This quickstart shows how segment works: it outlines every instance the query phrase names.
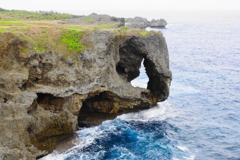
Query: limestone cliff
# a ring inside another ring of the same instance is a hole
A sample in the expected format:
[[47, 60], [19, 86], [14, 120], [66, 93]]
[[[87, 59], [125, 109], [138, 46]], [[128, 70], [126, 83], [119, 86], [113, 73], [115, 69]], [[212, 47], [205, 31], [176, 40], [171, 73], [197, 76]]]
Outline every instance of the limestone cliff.
[[[169, 69], [169, 63], [167, 46], [164, 37], [160, 34], [153, 33], [143, 36], [131, 34], [116, 34], [112, 32], [104, 31], [93, 31], [85, 35], [81, 41], [86, 47], [76, 58], [65, 57], [59, 53], [52, 51], [54, 50], [41, 53], [27, 53], [21, 49], [29, 44], [11, 33], [3, 33], [0, 38], [0, 131], [0, 159], [33, 159], [49, 153], [54, 149], [59, 142], [74, 134], [79, 125], [91, 125], [98, 124], [97, 115], [95, 121], [88, 123], [88, 117], [91, 117], [91, 113], [96, 115], [100, 114], [111, 115], [132, 111], [139, 109], [148, 108], [157, 102], [165, 100], [169, 94], [169, 87], [171, 80], [171, 73]], [[147, 89], [132, 86], [130, 82], [139, 75], [139, 69], [143, 60], [149, 80]]]

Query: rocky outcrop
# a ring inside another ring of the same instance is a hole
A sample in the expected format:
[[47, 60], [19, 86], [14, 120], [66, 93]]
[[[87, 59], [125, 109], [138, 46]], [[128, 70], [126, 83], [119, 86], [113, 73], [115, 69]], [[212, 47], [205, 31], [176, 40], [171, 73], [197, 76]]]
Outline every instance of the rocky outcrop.
[[69, 17], [69, 19], [68, 21], [60, 22], [61, 23], [79, 24], [99, 24], [97, 25], [106, 24], [114, 24], [119, 27], [124, 26], [125, 24], [125, 19], [123, 18], [118, 18], [111, 16], [107, 15], [104, 15], [93, 13], [87, 16], [75, 16]]
[[58, 23], [78, 24], [99, 24], [97, 25], [104, 24], [114, 24], [118, 27], [125, 26], [132, 28], [137, 28], [144, 29], [148, 27], [151, 27], [162, 28], [166, 27], [167, 23], [165, 19], [156, 19], [158, 20], [152, 19], [154, 20], [149, 21], [145, 18], [140, 17], [128, 18], [118, 18], [107, 15], [104, 15], [93, 13], [87, 16], [71, 16], [68, 21], [62, 21]]
[[156, 27], [161, 28], [166, 26], [167, 24], [167, 23], [165, 19], [155, 20], [153, 19], [150, 24], [150, 27]]
[[[25, 41], [20, 39], [11, 33], [3, 33], [0, 38], [0, 114], [1, 118], [0, 123], [0, 159], [8, 160], [23, 159], [36, 159], [51, 152], [61, 141], [73, 135], [79, 126], [97, 125], [104, 119], [102, 115], [109, 115], [113, 117], [119, 114], [131, 111], [147, 108], [159, 101], [163, 101], [169, 96], [169, 87], [171, 80], [171, 73], [169, 69], [169, 63], [167, 46], [164, 37], [160, 34], [150, 32], [147, 36], [132, 35], [124, 34], [123, 35], [105, 31], [94, 31], [84, 36], [81, 43], [87, 46], [76, 58], [64, 57], [61, 53], [57, 53], [53, 51], [38, 53], [27, 52], [23, 49], [29, 44]], [[143, 60], [149, 80], [147, 88], [133, 87], [130, 82], [139, 75], [139, 69]]]
[[129, 18], [124, 21], [126, 22], [125, 25], [126, 26], [133, 28], [138, 28], [143, 29], [149, 27], [157, 27], [162, 28], [166, 26], [167, 24], [166, 20], [162, 19], [156, 20], [153, 19], [151, 22], [149, 21], [145, 18], [140, 17], [137, 17], [133, 18]]
[[127, 26], [133, 28], [138, 28], [143, 29], [149, 26], [150, 24], [150, 22], [145, 18], [140, 17], [137, 17], [133, 18], [129, 18], [124, 21], [126, 21], [125, 26]]

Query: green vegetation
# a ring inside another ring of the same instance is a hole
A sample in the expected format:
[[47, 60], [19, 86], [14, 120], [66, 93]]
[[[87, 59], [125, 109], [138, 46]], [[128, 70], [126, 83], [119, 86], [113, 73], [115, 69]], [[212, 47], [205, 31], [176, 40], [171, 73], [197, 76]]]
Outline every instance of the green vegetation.
[[76, 27], [66, 27], [67, 29], [72, 30], [79, 31], [83, 30], [83, 28], [78, 26]]
[[[137, 35], [146, 36], [153, 32], [157, 34], [162, 34], [159, 32], [150, 31], [150, 32], [142, 30], [138, 28], [130, 28], [126, 26], [118, 27], [113, 24], [103, 24], [99, 25], [93, 24], [62, 24], [56, 23], [50, 20], [63, 20], [72, 15], [67, 14], [61, 14], [52, 12], [33, 12], [14, 10], [5, 10], [0, 8], [0, 27], [0, 36], [4, 32], [10, 32], [15, 34], [19, 38], [28, 42], [25, 48], [21, 48], [21, 54], [27, 55], [32, 53], [39, 52], [45, 52], [48, 50], [54, 51], [56, 53], [62, 54], [65, 58], [70, 57], [78, 63], [77, 59], [78, 59], [79, 52], [83, 51], [86, 48], [91, 48], [94, 44], [85, 40], [83, 44], [80, 43], [84, 33], [89, 33], [96, 30], [108, 31], [117, 35]], [[88, 19], [84, 19], [84, 21], [93, 21], [93, 19], [89, 18]]]
[[75, 51], [80, 52], [85, 48], [82, 44], [81, 45], [79, 41], [81, 40], [83, 36], [83, 32], [81, 32], [73, 30], [68, 30], [70, 31], [63, 31], [62, 37], [61, 38], [61, 42], [67, 44], [68, 50], [71, 51]]
[[84, 31], [91, 30], [89, 28], [85, 28], [79, 26], [75, 27], [65, 27], [70, 30], [80, 31]]
[[151, 30], [151, 31], [148, 32], [150, 33], [162, 35], [162, 32], [155, 31]]
[[65, 19], [71, 16], [70, 14], [64, 14], [51, 11], [50, 12], [42, 11], [36, 12], [32, 12], [21, 10], [1, 10], [0, 13], [0, 17], [10, 17], [5, 19], [19, 19], [36, 20], [50, 20]]
[[94, 27], [94, 32], [96, 30], [100, 30], [102, 28], [100, 27]]
[[2, 22], [1, 20], [0, 25], [3, 26], [29, 26], [29, 25], [22, 23], [20, 23], [16, 22], [18, 23], [14, 22], [4, 22], [6, 21]]
[[82, 21], [93, 21], [93, 19], [89, 18], [85, 19]]
[[126, 29], [124, 30], [129, 29], [130, 29], [130, 28], [126, 26], [122, 26], [121, 29]]
[[141, 34], [139, 35], [146, 36], [150, 33], [147, 31], [138, 32]]
[[0, 21], [22, 21], [19, 19], [0, 19]]
[[6, 28], [0, 28], [0, 34], [2, 32], [6, 32], [7, 31]]
[[159, 34], [161, 35], [163, 33], [155, 31], [154, 31], [150, 30], [152, 31], [142, 31], [138, 33], [142, 36], [146, 36], [150, 34], [150, 33]]
[[104, 25], [88, 25], [76, 26], [72, 26], [64, 27], [71, 30], [80, 31], [84, 31], [95, 30], [99, 30], [103, 29], [106, 30], [106, 28], [115, 28], [116, 26], [117, 25], [108, 24]]

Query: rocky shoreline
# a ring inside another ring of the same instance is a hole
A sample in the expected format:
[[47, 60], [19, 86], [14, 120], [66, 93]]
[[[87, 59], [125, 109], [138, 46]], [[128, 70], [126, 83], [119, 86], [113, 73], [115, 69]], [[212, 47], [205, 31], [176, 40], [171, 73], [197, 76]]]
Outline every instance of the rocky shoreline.
[[167, 24], [167, 21], [164, 19], [156, 19], [158, 20], [152, 19], [154, 20], [149, 21], [145, 18], [140, 17], [128, 18], [117, 18], [112, 16], [106, 15], [104, 15], [93, 13], [87, 16], [73, 16], [69, 17], [68, 21], [60, 22], [58, 23], [73, 24], [104, 24], [108, 23], [110, 24], [114, 24], [119, 27], [124, 26], [126, 26], [132, 28], [137, 28], [144, 29], [148, 27], [163, 28], [165, 28]]
[[[151, 32], [123, 32], [93, 30], [87, 32], [80, 41], [85, 47], [82, 51], [76, 53], [71, 57], [72, 53], [64, 54], [53, 49], [41, 52], [34, 52], [25, 48], [31, 48], [31, 43], [22, 39], [14, 33], [6, 32], [1, 34], [0, 39], [0, 114], [1, 118], [0, 125], [0, 159], [7, 160], [23, 159], [24, 160], [39, 158], [50, 153], [63, 141], [73, 136], [80, 126], [91, 126], [100, 124], [103, 120], [113, 118], [120, 114], [144, 109], [152, 107], [156, 103], [165, 100], [169, 94], [169, 88], [172, 76], [169, 67], [169, 62], [168, 51], [165, 39], [161, 33]], [[139, 76], [139, 69], [143, 60], [149, 80], [147, 88], [133, 87], [130, 82], [134, 79]], [[41, 34], [48, 33], [47, 28], [45, 32], [41, 31]]]

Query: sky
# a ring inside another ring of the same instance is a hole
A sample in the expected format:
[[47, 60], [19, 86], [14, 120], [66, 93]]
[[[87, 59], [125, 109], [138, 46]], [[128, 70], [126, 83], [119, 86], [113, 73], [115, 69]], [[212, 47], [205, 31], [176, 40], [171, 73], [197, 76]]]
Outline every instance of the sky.
[[147, 0], [143, 1], [139, 0], [122, 0], [118, 1], [110, 0], [1, 0], [0, 6], [1, 8], [12, 9], [28, 10], [32, 11], [39, 10], [52, 10], [56, 11], [61, 10], [96, 10], [103, 9], [101, 10], [123, 9], [148, 9], [146, 10], [155, 9], [231, 9], [240, 10], [240, 0]]

